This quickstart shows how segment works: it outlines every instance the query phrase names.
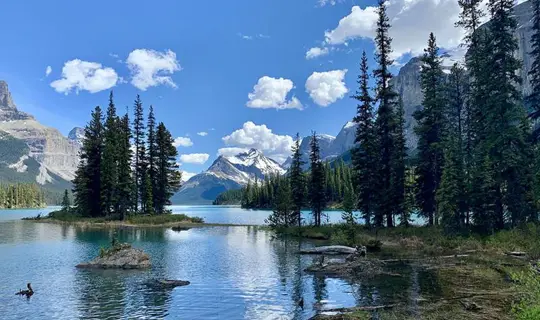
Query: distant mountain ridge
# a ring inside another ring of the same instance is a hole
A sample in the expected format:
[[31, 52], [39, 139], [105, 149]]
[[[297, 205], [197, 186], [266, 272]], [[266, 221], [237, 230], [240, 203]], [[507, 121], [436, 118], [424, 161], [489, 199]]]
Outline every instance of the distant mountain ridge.
[[265, 176], [273, 174], [285, 175], [286, 171], [278, 162], [265, 156], [260, 150], [254, 149], [232, 156], [219, 156], [205, 172], [196, 175], [189, 179], [182, 187], [177, 194], [173, 195], [172, 202], [175, 204], [210, 204], [221, 193], [227, 190], [238, 189], [248, 184], [248, 181], [263, 180]]
[[0, 79], [0, 181], [13, 182], [35, 182], [45, 187], [59, 189], [70, 188], [70, 181], [74, 178], [79, 159], [78, 155], [80, 148], [79, 141], [69, 139], [62, 135], [57, 129], [45, 126], [37, 121], [33, 116], [18, 110], [14, 102], [6, 82]]

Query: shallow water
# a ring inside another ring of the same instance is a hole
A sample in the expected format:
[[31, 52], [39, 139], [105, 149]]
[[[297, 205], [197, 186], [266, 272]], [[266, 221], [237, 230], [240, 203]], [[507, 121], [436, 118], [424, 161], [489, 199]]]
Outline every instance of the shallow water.
[[[271, 232], [259, 230], [255, 227], [206, 227], [177, 232], [167, 228], [132, 229], [122, 228], [116, 231], [120, 241], [129, 242], [147, 252], [154, 266], [148, 271], [92, 271], [75, 269], [75, 264], [93, 259], [101, 246], [107, 246], [114, 231], [107, 229], [92, 229], [18, 220], [25, 216], [32, 216], [52, 210], [48, 208], [33, 210], [0, 210], [0, 319], [129, 319], [133, 318], [162, 319], [308, 319], [319, 309], [379, 304], [430, 293], [436, 286], [426, 273], [403, 266], [399, 267], [407, 276], [396, 280], [376, 279], [353, 284], [343, 280], [310, 275], [303, 271], [311, 262], [311, 257], [295, 254], [300, 247], [310, 246], [314, 243], [274, 239]], [[269, 211], [249, 211], [234, 207], [187, 207], [177, 206], [172, 211], [203, 217], [208, 223], [262, 224]], [[157, 290], [145, 285], [150, 279], [178, 279], [191, 281], [191, 285], [170, 290]], [[36, 293], [29, 300], [13, 294], [30, 281]], [[295, 305], [300, 297], [304, 297], [305, 305], [304, 311]], [[339, 219], [340, 212], [331, 212], [330, 219]]]

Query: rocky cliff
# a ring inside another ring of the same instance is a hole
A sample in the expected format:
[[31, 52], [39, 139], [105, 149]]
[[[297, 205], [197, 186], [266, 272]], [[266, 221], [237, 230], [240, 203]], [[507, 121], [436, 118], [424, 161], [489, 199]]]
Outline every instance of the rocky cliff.
[[[53, 183], [58, 179], [68, 181], [72, 180], [79, 160], [78, 155], [80, 146], [76, 141], [72, 141], [65, 137], [56, 129], [42, 125], [32, 116], [18, 110], [12, 99], [11, 94], [5, 81], [0, 81], [0, 131], [8, 135], [3, 136], [3, 140], [14, 139], [24, 142], [27, 147], [22, 155], [21, 153], [19, 158], [6, 165], [16, 172], [22, 173], [26, 171], [24, 163], [30, 159], [36, 162], [32, 164], [38, 166], [35, 178], [36, 182], [43, 185]], [[10, 180], [16, 180], [12, 174]]]
[[[419, 57], [415, 57], [405, 64], [391, 82], [395, 89], [402, 94], [405, 112], [406, 130], [407, 141], [409, 149], [415, 149], [417, 142], [417, 138], [413, 131], [416, 122], [412, 116], [415, 111], [421, 108], [423, 96], [420, 84], [420, 72], [421, 62]], [[531, 68], [532, 62], [529, 53], [531, 50], [531, 38], [532, 32], [531, 27], [533, 14], [531, 1], [526, 1], [514, 7], [514, 15], [518, 23], [515, 35], [518, 41], [518, 49], [515, 55], [523, 62], [522, 67], [519, 72], [523, 82], [520, 88], [524, 95], [531, 93], [530, 80], [527, 74]], [[454, 58], [446, 54], [442, 56], [445, 68], [449, 68]], [[489, 21], [480, 27], [483, 28], [488, 27]]]

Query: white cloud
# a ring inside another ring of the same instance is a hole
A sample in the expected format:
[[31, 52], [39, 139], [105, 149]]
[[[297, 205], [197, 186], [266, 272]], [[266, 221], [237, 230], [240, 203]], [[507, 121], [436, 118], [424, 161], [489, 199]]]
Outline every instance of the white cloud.
[[325, 72], [314, 72], [307, 80], [305, 85], [306, 89], [313, 101], [320, 106], [325, 107], [344, 97], [348, 90], [344, 82], [344, 77], [347, 72], [347, 68], [342, 70], [336, 70]]
[[313, 59], [322, 56], [328, 55], [329, 51], [330, 50], [326, 47], [321, 48], [319, 47], [314, 47], [310, 49], [309, 49], [306, 54], [306, 59]]
[[204, 132], [198, 132], [197, 135], [202, 136], [203, 136], [203, 137], [208, 135], [208, 133], [203, 131]]
[[328, 5], [333, 6], [337, 4], [338, 2], [342, 2], [344, 0], [318, 0], [318, 6], [322, 7]]
[[185, 171], [181, 171], [182, 177], [181, 175], [181, 180], [184, 182], [188, 181], [190, 178], [196, 175], [196, 173], [189, 172]]
[[146, 49], [136, 49], [130, 53], [126, 61], [132, 74], [131, 84], [137, 88], [143, 91], [147, 90], [149, 87], [161, 85], [167, 85], [176, 89], [176, 85], [170, 76], [175, 72], [181, 70], [181, 67], [176, 58], [176, 54], [172, 51], [168, 50], [162, 53], [154, 50]]
[[[391, 23], [390, 35], [393, 39], [392, 46], [393, 51], [392, 58], [398, 58], [408, 53], [415, 55], [421, 54], [426, 46], [429, 32], [433, 32], [437, 38], [437, 42], [440, 47], [449, 49], [458, 46], [463, 36], [463, 30], [453, 26], [458, 19], [460, 9], [456, 0], [398, 0], [387, 2], [387, 13]], [[354, 6], [350, 14], [340, 20], [338, 25], [335, 29], [325, 32], [325, 42], [329, 45], [338, 45], [345, 44], [350, 40], [361, 38], [373, 39], [375, 35], [375, 29], [377, 17], [376, 7], [368, 6], [363, 9], [358, 6]]]
[[174, 139], [174, 141], [173, 145], [178, 148], [179, 147], [189, 147], [193, 145], [193, 143], [191, 139], [187, 137], [178, 137]]
[[180, 161], [184, 163], [199, 164], [204, 164], [209, 158], [209, 154], [203, 153], [195, 153], [191, 154], [184, 154], [180, 155]]
[[57, 92], [67, 94], [73, 89], [77, 93], [82, 90], [85, 90], [93, 93], [109, 89], [115, 86], [119, 80], [119, 77], [114, 69], [107, 67], [102, 67], [101, 63], [83, 61], [79, 59], [75, 59], [66, 62], [62, 69], [62, 78], [54, 81], [50, 84]]
[[[222, 138], [225, 144], [232, 147], [241, 148], [255, 148], [264, 152], [264, 154], [276, 160], [281, 163], [283, 161], [290, 155], [293, 142], [292, 137], [287, 135], [279, 135], [275, 134], [265, 125], [257, 125], [250, 121], [243, 123], [243, 127]], [[229, 150], [222, 149], [221, 153], [234, 150], [230, 148], [225, 148]]]
[[45, 75], [47, 77], [51, 74], [52, 70], [52, 67], [51, 66], [47, 66], [46, 68]]
[[302, 109], [302, 105], [298, 99], [294, 96], [287, 102], [287, 96], [294, 87], [292, 80], [281, 78], [278, 79], [267, 76], [262, 76], [254, 87], [253, 92], [248, 94], [249, 101], [247, 102], [246, 106], [252, 108], [258, 108], [265, 109], [269, 108], [282, 109]]
[[266, 39], [270, 38], [270, 36], [262, 34], [258, 34], [253, 36], [249, 35], [246, 35], [241, 33], [237, 33], [238, 36], [245, 40], [252, 40], [257, 38], [260, 39]]
[[218, 149], [218, 156], [232, 156], [249, 151], [249, 149], [248, 148], [234, 147], [224, 147], [226, 148], [222, 148]]

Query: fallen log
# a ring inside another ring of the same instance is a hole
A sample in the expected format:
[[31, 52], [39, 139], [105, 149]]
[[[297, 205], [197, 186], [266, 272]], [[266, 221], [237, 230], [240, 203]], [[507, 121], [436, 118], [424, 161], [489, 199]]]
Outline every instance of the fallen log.
[[310, 248], [302, 249], [298, 252], [301, 254], [353, 254], [357, 252], [356, 248], [349, 247], [345, 246], [335, 245], [333, 246], [323, 246]]
[[523, 257], [527, 255], [527, 253], [526, 252], [518, 251], [508, 251], [510, 252], [505, 252], [505, 255], [516, 257]]
[[389, 309], [394, 307], [398, 305], [396, 304], [387, 304], [389, 305], [368, 306], [351, 307], [347, 308], [340, 308], [328, 309], [320, 310], [320, 312], [335, 312], [348, 313], [358, 311], [374, 311], [384, 309]]

